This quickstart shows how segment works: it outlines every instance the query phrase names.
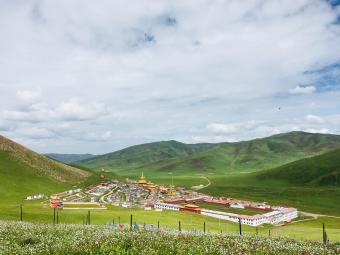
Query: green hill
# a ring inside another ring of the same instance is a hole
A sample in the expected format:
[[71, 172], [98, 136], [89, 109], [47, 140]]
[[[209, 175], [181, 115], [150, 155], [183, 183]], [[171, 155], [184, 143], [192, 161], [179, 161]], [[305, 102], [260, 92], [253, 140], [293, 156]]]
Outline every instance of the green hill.
[[206, 144], [185, 144], [174, 141], [153, 143], [135, 146], [116, 152], [96, 157], [80, 162], [82, 164], [92, 168], [97, 168], [102, 167], [112, 171], [121, 172], [126, 175], [143, 171], [148, 172], [154, 172], [159, 174], [171, 172], [178, 174], [213, 173], [223, 174], [231, 172], [251, 172], [276, 167], [300, 159], [320, 154], [340, 147], [340, 136], [336, 135], [322, 134], [314, 134], [302, 132], [292, 132], [288, 133], [276, 135], [270, 137], [234, 143]]
[[302, 185], [306, 184], [331, 185], [340, 186], [340, 149], [336, 149], [336, 150], [328, 152], [324, 154], [296, 161], [264, 172], [258, 175], [259, 180], [265, 179], [269, 179], [284, 180], [289, 182], [289, 183]]
[[45, 156], [52, 159], [66, 163], [66, 164], [73, 163], [91, 158], [95, 156], [96, 155], [88, 154], [66, 154], [52, 153], [48, 153], [43, 155]]
[[85, 171], [50, 159], [32, 151], [0, 135], [0, 178], [1, 182], [0, 189], [1, 204], [7, 204], [16, 203], [23, 200], [28, 195], [43, 193], [48, 194], [65, 189], [78, 184], [88, 179], [91, 175], [90, 171]]
[[98, 171], [101, 168], [132, 168], [137, 167], [151, 163], [178, 157], [187, 157], [194, 154], [199, 152], [204, 151], [217, 145], [212, 144], [185, 144], [180, 142], [174, 141], [160, 141], [162, 142], [157, 142], [138, 145], [114, 152], [98, 156], [78, 162], [81, 164], [93, 168], [97, 168]]

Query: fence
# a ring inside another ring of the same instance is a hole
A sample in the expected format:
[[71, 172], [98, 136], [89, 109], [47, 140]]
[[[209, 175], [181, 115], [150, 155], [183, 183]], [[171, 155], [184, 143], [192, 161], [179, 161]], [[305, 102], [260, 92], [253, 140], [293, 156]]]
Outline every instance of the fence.
[[[186, 222], [186, 229], [183, 229], [183, 222], [179, 221], [177, 228], [173, 226], [171, 227], [165, 223], [160, 220], [152, 224], [144, 222], [138, 224], [138, 220], [131, 214], [128, 221], [123, 222], [121, 216], [116, 217], [112, 217], [112, 221], [108, 221], [104, 224], [108, 227], [114, 229], [118, 231], [125, 230], [133, 231], [146, 230], [154, 230], [170, 232], [175, 233], [189, 233], [200, 234], [211, 233], [207, 230], [209, 225], [204, 221], [200, 224], [194, 224]], [[222, 228], [218, 231], [220, 234], [225, 233], [239, 235], [249, 234], [273, 237], [273, 229], [264, 228], [260, 227], [252, 227], [253, 231], [252, 232], [248, 231], [244, 232], [243, 227], [240, 220], [239, 221], [237, 230], [232, 231], [227, 228], [223, 229], [223, 224], [219, 223], [217, 224]], [[320, 227], [320, 240], [325, 244], [329, 242], [329, 237], [326, 231], [326, 226], [324, 222]], [[81, 222], [85, 225], [91, 225], [92, 220], [90, 219], [95, 216], [91, 215], [91, 210], [86, 210], [82, 216], [82, 220]], [[51, 223], [56, 224], [60, 224], [60, 209], [54, 207], [52, 216]], [[19, 215], [18, 219], [21, 221], [25, 221], [25, 216], [28, 216], [30, 214], [24, 212], [24, 207], [20, 204], [19, 211]], [[215, 229], [214, 233], [217, 233], [215, 225]], [[214, 225], [211, 222], [210, 225]]]

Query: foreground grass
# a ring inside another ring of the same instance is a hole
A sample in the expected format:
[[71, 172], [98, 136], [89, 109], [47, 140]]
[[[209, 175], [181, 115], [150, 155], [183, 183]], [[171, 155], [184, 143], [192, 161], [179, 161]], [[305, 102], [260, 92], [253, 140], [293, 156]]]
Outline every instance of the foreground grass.
[[[108, 210], [91, 211], [91, 224], [104, 225], [113, 222], [129, 223], [131, 213], [133, 216], [133, 221], [139, 224], [152, 224], [157, 226], [158, 222], [162, 228], [178, 229], [178, 221], [181, 221], [181, 226], [183, 230], [193, 230], [202, 231], [204, 223], [206, 223], [206, 231], [212, 233], [221, 233], [236, 234], [240, 231], [238, 224], [227, 221], [220, 220], [193, 213], [185, 212], [163, 211], [164, 212], [146, 211], [141, 209], [125, 208], [112, 206], [108, 206]], [[322, 240], [322, 223], [325, 223], [326, 229], [328, 236], [331, 241], [340, 241], [340, 219], [328, 217], [321, 217], [317, 219], [299, 219], [303, 221], [281, 226], [274, 226], [266, 224], [258, 227], [258, 234], [264, 237], [269, 235], [269, 230], [272, 237], [279, 237], [292, 238], [298, 240]], [[23, 221], [39, 224], [53, 223], [53, 211], [46, 202], [34, 201], [30, 201], [23, 204]], [[59, 210], [59, 222], [63, 224], [83, 224], [88, 210]], [[0, 220], [17, 221], [20, 219], [20, 208], [18, 204], [10, 206], [8, 204], [4, 205], [0, 205]], [[256, 228], [244, 225], [242, 225], [242, 232], [248, 235], [256, 235]]]
[[290, 239], [278, 238], [269, 238], [254, 236], [220, 235], [197, 233], [180, 233], [176, 231], [162, 230], [147, 231], [143, 230], [134, 232], [120, 231], [108, 227], [96, 226], [68, 225], [54, 225], [13, 222], [6, 222], [0, 221], [0, 254], [95, 254], [146, 254], [150, 255], [155, 254], [268, 254], [302, 254], [306, 255], [321, 254], [339, 254], [340, 248], [340, 243], [335, 243], [324, 245], [319, 242], [303, 241], [295, 241]]

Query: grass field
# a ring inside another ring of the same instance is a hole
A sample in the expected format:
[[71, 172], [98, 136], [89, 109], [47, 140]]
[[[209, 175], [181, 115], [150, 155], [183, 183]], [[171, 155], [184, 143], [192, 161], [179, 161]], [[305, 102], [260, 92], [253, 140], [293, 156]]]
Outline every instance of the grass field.
[[64, 204], [64, 208], [103, 208], [98, 204]]
[[290, 184], [283, 181], [272, 180], [260, 181], [255, 176], [250, 174], [246, 175], [238, 174], [240, 175], [220, 176], [212, 176], [208, 178], [212, 181], [212, 185], [201, 191], [206, 192], [211, 194], [245, 199], [259, 201], [266, 201], [272, 204], [285, 205], [296, 207], [301, 211], [311, 212], [336, 216], [340, 216], [340, 203], [338, 202], [340, 197], [340, 189], [336, 187], [321, 187], [305, 186], [303, 187]]
[[145, 254], [149, 255], [176, 254], [182, 255], [191, 254], [218, 254], [229, 255], [233, 254], [237, 255], [241, 254], [256, 255], [278, 255], [282, 254], [311, 255], [334, 255], [338, 254], [340, 243], [332, 243], [324, 245], [320, 242], [300, 241], [285, 238], [265, 237], [244, 234], [240, 236], [236, 234], [214, 234], [198, 232], [193, 232], [170, 230], [165, 229], [143, 230], [142, 224], [139, 231], [121, 231], [112, 227], [95, 226], [36, 224], [0, 221], [0, 254], [10, 255], [15, 254], [19, 255], [24, 254], [55, 254], [59, 255], [70, 254], [113, 254], [140, 255]]
[[[145, 223], [157, 226], [158, 220], [160, 223], [160, 227], [178, 229], [178, 221], [181, 221], [181, 226], [183, 230], [203, 230], [203, 225], [206, 221], [206, 230], [210, 232], [219, 233], [239, 233], [238, 224], [227, 221], [223, 221], [216, 219], [188, 212], [182, 212], [164, 211], [160, 212], [152, 211], [145, 211], [141, 209], [128, 209], [120, 207], [108, 206], [108, 210], [98, 211], [91, 211], [91, 224], [101, 225], [105, 225], [110, 222], [119, 222], [128, 224], [130, 220], [130, 215], [133, 214], [133, 221], [143, 225]], [[317, 219], [308, 219], [304, 221], [293, 223], [288, 225], [275, 227], [270, 225], [263, 225], [258, 228], [259, 236], [268, 236], [268, 231], [271, 230], [271, 236], [280, 237], [286, 237], [304, 240], [321, 240], [322, 234], [322, 223], [325, 223], [328, 235], [331, 241], [340, 241], [340, 219], [325, 217]], [[53, 223], [53, 211], [46, 202], [36, 201], [28, 201], [23, 203], [23, 217], [24, 221], [39, 223]], [[66, 210], [59, 210], [59, 223], [83, 224], [88, 211], [80, 210], [70, 211]], [[9, 205], [0, 204], [0, 220], [12, 220], [16, 221], [20, 219], [20, 209], [19, 204], [7, 206]], [[242, 228], [243, 232], [252, 235], [256, 235], [256, 228], [243, 225]]]

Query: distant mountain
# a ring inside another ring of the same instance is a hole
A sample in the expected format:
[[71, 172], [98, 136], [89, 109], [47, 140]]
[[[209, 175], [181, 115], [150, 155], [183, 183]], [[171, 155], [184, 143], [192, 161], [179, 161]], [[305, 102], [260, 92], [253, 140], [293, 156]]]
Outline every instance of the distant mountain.
[[96, 155], [88, 154], [64, 154], [52, 153], [48, 153], [43, 155], [45, 156], [55, 160], [69, 164], [69, 163], [73, 163], [84, 160], [89, 159], [95, 156]]
[[170, 140], [172, 141], [165, 141], [143, 144], [130, 147], [125, 149], [110, 153], [98, 156], [92, 157], [92, 158], [80, 161], [79, 163], [88, 167], [100, 169], [106, 167], [124, 168], [131, 167], [139, 167], [139, 166], [173, 158], [181, 157], [187, 157], [196, 153], [200, 152], [205, 151], [217, 145], [215, 144], [209, 144], [205, 143], [201, 144], [186, 144], [176, 141]]
[[276, 168], [265, 171], [256, 177], [261, 180], [268, 179], [284, 180], [290, 183], [295, 184], [308, 184], [327, 185], [331, 185], [340, 186], [340, 148], [332, 151], [316, 156], [296, 161]]
[[174, 141], [159, 142], [135, 146], [119, 151], [96, 157], [79, 162], [91, 168], [105, 168], [109, 170], [128, 174], [132, 172], [148, 171], [157, 172], [158, 174], [176, 171], [178, 173], [202, 173], [207, 172], [222, 174], [235, 171], [240, 172], [253, 172], [280, 166], [303, 158], [317, 155], [340, 147], [340, 135], [318, 134], [302, 132], [290, 132], [269, 137], [247, 141], [232, 143], [208, 144], [186, 144]]
[[21, 200], [30, 194], [45, 193], [49, 194], [56, 191], [59, 191], [80, 183], [88, 179], [92, 174], [88, 171], [82, 170], [53, 160], [32, 151], [0, 135], [0, 196], [1, 198], [0, 203], [17, 203], [17, 200]]

